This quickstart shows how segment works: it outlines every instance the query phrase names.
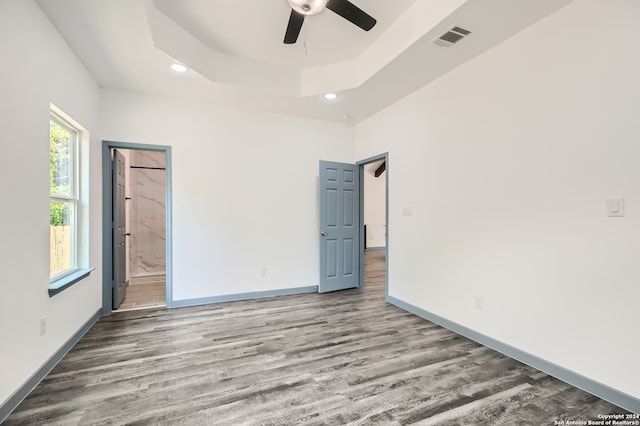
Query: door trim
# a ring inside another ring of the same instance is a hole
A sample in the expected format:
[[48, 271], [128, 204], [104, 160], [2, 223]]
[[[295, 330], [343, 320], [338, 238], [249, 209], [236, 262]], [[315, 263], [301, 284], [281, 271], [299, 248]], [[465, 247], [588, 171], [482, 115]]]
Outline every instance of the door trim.
[[364, 166], [371, 163], [382, 160], [386, 161], [385, 178], [385, 220], [386, 224], [385, 247], [385, 301], [389, 299], [388, 283], [389, 271], [389, 153], [387, 152], [361, 160], [355, 163], [359, 166], [360, 182], [360, 267], [359, 288], [364, 287], [364, 250], [365, 252], [364, 230]]
[[102, 140], [102, 147], [102, 266], [103, 283], [102, 300], [102, 315], [109, 315], [112, 311], [112, 281], [111, 276], [113, 264], [112, 247], [113, 243], [111, 227], [112, 192], [111, 173], [111, 149], [121, 149], [155, 151], [165, 152], [166, 167], [166, 244], [166, 305], [170, 308], [173, 302], [172, 283], [172, 210], [171, 147], [163, 145], [155, 145], [126, 142], [121, 142]]

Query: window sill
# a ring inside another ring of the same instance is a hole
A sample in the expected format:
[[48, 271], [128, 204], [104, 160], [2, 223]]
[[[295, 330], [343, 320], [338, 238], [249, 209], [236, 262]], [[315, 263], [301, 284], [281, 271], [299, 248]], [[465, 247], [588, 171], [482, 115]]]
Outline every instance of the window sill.
[[85, 278], [89, 276], [92, 271], [97, 268], [88, 268], [86, 269], [81, 269], [75, 272], [50, 283], [48, 291], [50, 298], [57, 294], [63, 291]]

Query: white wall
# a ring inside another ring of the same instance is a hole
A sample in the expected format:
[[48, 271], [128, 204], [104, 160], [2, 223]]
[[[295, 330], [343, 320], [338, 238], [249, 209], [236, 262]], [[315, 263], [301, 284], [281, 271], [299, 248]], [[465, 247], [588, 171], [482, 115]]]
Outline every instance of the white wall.
[[[97, 116], [99, 88], [34, 2], [22, 0], [2, 0], [0, 4], [0, 55], [2, 61], [0, 68], [0, 120], [2, 130], [0, 164], [1, 199], [0, 220], [3, 226], [0, 260], [3, 293], [0, 302], [0, 406], [101, 307], [100, 199], [91, 197], [90, 211], [90, 265], [98, 268], [90, 277], [52, 298], [48, 297], [49, 273], [49, 112], [51, 101], [89, 130], [93, 131]], [[98, 152], [90, 152], [91, 167], [100, 169]], [[47, 317], [47, 334], [39, 336], [40, 317]], [[93, 180], [91, 190], [99, 188], [99, 181]]]
[[[640, 2], [633, 0], [578, 0], [357, 126], [356, 133], [356, 159], [390, 151], [389, 291], [390, 295], [622, 391], [640, 399], [638, 320], [640, 293], [640, 124], [638, 105], [640, 98], [640, 57], [636, 54], [640, 37]], [[624, 218], [606, 218], [605, 199], [614, 196], [625, 196], [627, 213]], [[474, 296], [483, 297], [484, 310], [474, 310]], [[401, 216], [404, 206], [413, 206], [413, 217]]]
[[[173, 300], [180, 300], [317, 285], [318, 275], [318, 160], [354, 162], [354, 129], [346, 125], [242, 110], [228, 109], [207, 104], [103, 90], [101, 97], [101, 138], [107, 140], [172, 146]], [[260, 276], [261, 267], [267, 267], [267, 276]]]
[[385, 247], [386, 241], [386, 172], [381, 175], [376, 179], [375, 172], [381, 164], [377, 162], [370, 165], [365, 165], [364, 170], [364, 222], [367, 226], [367, 248], [381, 247]]

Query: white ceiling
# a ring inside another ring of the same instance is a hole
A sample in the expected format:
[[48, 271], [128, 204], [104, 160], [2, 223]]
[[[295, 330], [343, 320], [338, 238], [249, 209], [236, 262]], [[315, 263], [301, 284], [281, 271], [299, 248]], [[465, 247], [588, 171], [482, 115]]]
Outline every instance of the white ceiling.
[[[377, 20], [377, 25], [367, 33], [329, 10], [306, 18], [296, 45], [286, 45], [282, 43], [290, 11], [287, 0], [263, 0], [250, 2], [234, 0], [36, 0], [40, 6], [87, 68], [102, 87], [158, 95], [213, 102], [224, 105], [331, 120], [355, 123], [378, 111], [572, 1], [566, 0], [351, 0]], [[472, 31], [471, 35], [449, 48], [438, 47], [431, 42], [455, 24]], [[175, 59], [191, 67], [189, 72], [177, 75], [169, 66]], [[320, 94], [335, 90], [341, 95], [333, 102], [325, 101]]]
[[284, 65], [298, 70], [345, 61], [354, 58], [366, 49], [398, 19], [417, 0], [375, 0], [353, 1], [371, 15], [382, 18], [370, 32], [364, 31], [327, 9], [305, 20], [298, 41], [295, 45], [284, 45], [282, 42], [291, 10], [286, 0], [254, 0], [249, 8], [246, 1], [230, 0], [204, 1], [199, 0], [154, 0], [156, 8], [210, 49], [225, 54], [267, 63]]

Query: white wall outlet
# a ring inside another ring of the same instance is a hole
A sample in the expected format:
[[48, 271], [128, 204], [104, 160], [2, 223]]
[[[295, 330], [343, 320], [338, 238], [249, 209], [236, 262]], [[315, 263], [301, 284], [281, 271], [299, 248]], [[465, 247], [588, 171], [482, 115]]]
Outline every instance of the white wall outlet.
[[474, 301], [474, 308], [478, 310], [483, 310], [483, 298], [478, 296], [475, 296]]
[[260, 270], [260, 276], [266, 276], [267, 274], [267, 267], [261, 267]]
[[46, 321], [47, 321], [46, 317], [41, 317], [40, 320], [40, 336], [42, 336], [46, 334], [46, 330], [47, 326]]

